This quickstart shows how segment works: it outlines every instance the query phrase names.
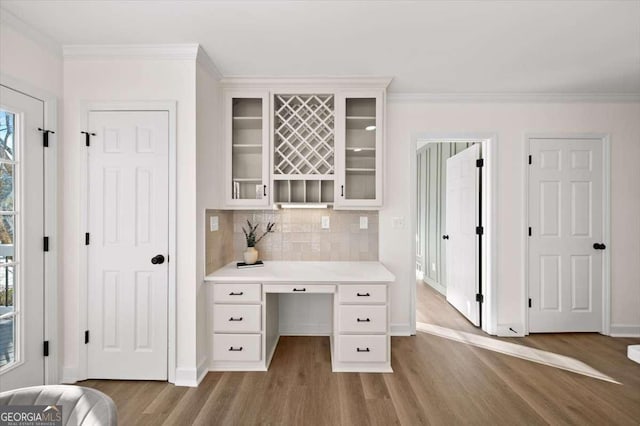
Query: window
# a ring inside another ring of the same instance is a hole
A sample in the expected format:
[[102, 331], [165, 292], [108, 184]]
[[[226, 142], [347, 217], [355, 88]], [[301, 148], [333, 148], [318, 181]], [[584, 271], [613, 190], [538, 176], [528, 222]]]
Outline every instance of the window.
[[19, 266], [16, 245], [18, 237], [17, 232], [19, 220], [18, 204], [16, 198], [16, 189], [19, 179], [19, 164], [16, 149], [16, 115], [0, 108], [0, 370], [5, 369], [19, 361], [19, 324], [20, 320], [18, 281]]

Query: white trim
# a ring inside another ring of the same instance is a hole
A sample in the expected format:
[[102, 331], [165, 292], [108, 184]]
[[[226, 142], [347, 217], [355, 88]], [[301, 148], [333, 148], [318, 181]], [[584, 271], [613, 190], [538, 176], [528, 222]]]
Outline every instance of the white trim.
[[42, 32], [30, 24], [26, 22], [5, 8], [0, 6], [0, 24], [7, 26], [41, 46], [56, 56], [62, 59], [62, 48], [61, 44], [54, 40], [54, 38]]
[[26, 83], [12, 78], [0, 72], [0, 85], [42, 101], [44, 109], [44, 128], [56, 132], [49, 135], [49, 147], [44, 152], [44, 206], [45, 210], [44, 223], [44, 231], [50, 242], [49, 249], [44, 256], [44, 267], [45, 281], [44, 296], [45, 300], [44, 315], [44, 328], [43, 339], [49, 341], [49, 356], [44, 358], [44, 384], [59, 384], [60, 376], [60, 358], [62, 342], [62, 331], [58, 327], [58, 252], [61, 247], [58, 237], [58, 227], [57, 220], [58, 216], [57, 193], [57, 157], [60, 132], [58, 127], [57, 98], [53, 95], [35, 88]]
[[391, 92], [388, 96], [389, 102], [426, 103], [453, 103], [457, 102], [464, 103], [587, 103], [591, 102], [602, 103], [633, 103], [640, 102], [640, 93], [395, 93]]
[[415, 323], [413, 326], [409, 323], [391, 323], [390, 326], [389, 336], [410, 336], [416, 334], [415, 329]]
[[424, 283], [424, 284], [429, 286], [444, 296], [446, 296], [446, 287], [435, 281], [430, 279], [425, 276], [420, 280]]
[[631, 324], [611, 324], [610, 329], [610, 337], [627, 337], [640, 338], [640, 324], [635, 325]]
[[224, 77], [217, 67], [210, 57], [202, 47], [198, 45], [196, 61], [206, 70], [218, 81]]
[[[75, 138], [70, 136], [69, 140], [75, 140], [79, 147], [84, 149], [84, 159], [81, 165], [81, 196], [79, 206], [81, 220], [79, 224], [78, 235], [82, 237], [88, 228], [88, 189], [87, 185], [88, 177], [88, 152], [84, 146], [84, 138], [80, 138], [80, 131], [86, 130], [88, 126], [88, 116], [91, 111], [167, 111], [169, 115], [169, 207], [168, 300], [168, 382], [175, 383], [178, 375], [176, 367], [176, 287], [177, 283], [176, 264], [177, 195], [176, 174], [177, 149], [176, 144], [177, 139], [176, 126], [176, 101], [135, 101], [97, 102], [83, 101], [80, 107], [80, 128], [75, 130]], [[78, 341], [82, 341], [84, 330], [88, 329], [87, 300], [87, 279], [88, 267], [87, 246], [83, 245], [85, 239], [81, 238], [80, 244], [79, 269], [80, 283], [78, 293], [78, 319], [79, 328], [77, 331]], [[76, 379], [82, 380], [87, 378], [87, 345], [80, 345]]]
[[[482, 292], [485, 298], [482, 307], [482, 330], [494, 336], [497, 332], [497, 321], [498, 315], [497, 296], [499, 285], [499, 278], [497, 272], [498, 253], [497, 249], [498, 231], [496, 217], [498, 198], [497, 184], [498, 178], [498, 171], [497, 134], [484, 132], [476, 133], [440, 133], [418, 132], [412, 135], [410, 150], [410, 177], [411, 187], [409, 193], [414, 194], [410, 198], [410, 216], [411, 236], [415, 236], [416, 230], [417, 212], [416, 199], [415, 195], [417, 191], [417, 153], [418, 141], [441, 142], [459, 142], [480, 141], [482, 145], [482, 156], [484, 160], [483, 175], [483, 199], [482, 210], [484, 231], [483, 246]], [[410, 288], [410, 323], [412, 334], [416, 333], [416, 283], [413, 279]], [[416, 254], [416, 245], [415, 238], [411, 237], [410, 276], [415, 276]]]
[[256, 88], [269, 88], [272, 93], [277, 93], [280, 87], [286, 88], [290, 91], [294, 89], [318, 92], [323, 90], [327, 90], [334, 94], [337, 89], [385, 89], [390, 83], [393, 77], [357, 76], [345, 76], [341, 77], [331, 76], [310, 76], [306, 77], [296, 76], [258, 76], [254, 77], [246, 76], [225, 76], [221, 81], [224, 87], [241, 89]]
[[183, 44], [115, 44], [93, 45], [66, 45], [62, 46], [63, 55], [65, 60], [78, 60], [113, 59], [121, 59], [142, 60], [146, 59], [165, 60], [196, 60], [200, 51], [199, 44], [195, 43], [185, 43]]
[[[523, 296], [522, 304], [523, 308], [522, 319], [525, 334], [529, 335], [529, 312], [528, 308], [529, 288], [529, 240], [527, 231], [529, 224], [529, 176], [528, 157], [530, 153], [530, 139], [590, 139], [602, 141], [603, 157], [603, 243], [610, 247], [611, 225], [611, 170], [610, 147], [610, 135], [602, 133], [526, 132], [523, 136], [523, 174], [522, 178], [523, 184], [523, 197], [522, 201], [523, 213], [522, 233], [523, 237], [522, 264], [523, 276], [521, 289]], [[607, 249], [602, 252], [603, 257], [602, 308], [602, 327], [600, 333], [606, 335], [612, 335], [610, 322], [611, 316], [611, 250]]]

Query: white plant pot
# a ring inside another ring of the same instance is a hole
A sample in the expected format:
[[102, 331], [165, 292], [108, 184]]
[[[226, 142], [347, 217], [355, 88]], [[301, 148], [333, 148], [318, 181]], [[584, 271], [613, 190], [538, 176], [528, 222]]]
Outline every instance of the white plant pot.
[[243, 254], [244, 260], [246, 264], [254, 264], [257, 262], [259, 253], [258, 252], [254, 247], [248, 247], [244, 253]]

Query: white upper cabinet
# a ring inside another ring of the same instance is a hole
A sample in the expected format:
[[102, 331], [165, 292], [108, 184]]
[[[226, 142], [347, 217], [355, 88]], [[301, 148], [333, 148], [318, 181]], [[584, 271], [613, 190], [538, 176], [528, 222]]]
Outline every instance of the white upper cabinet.
[[225, 118], [224, 122], [225, 130], [226, 180], [225, 199], [228, 206], [249, 208], [256, 207], [266, 207], [270, 205], [270, 185], [269, 148], [269, 95], [267, 90], [225, 90], [224, 98], [225, 106]]
[[336, 95], [336, 167], [335, 208], [369, 208], [382, 206], [382, 157], [384, 91], [359, 91], [357, 92], [341, 92]]
[[225, 114], [225, 207], [239, 209], [270, 208], [276, 205], [331, 205], [336, 209], [377, 209], [382, 207], [382, 175], [385, 89], [389, 79], [368, 79], [292, 81], [290, 87], [284, 80], [278, 80], [271, 86], [268, 81], [261, 80], [229, 79], [224, 90]]

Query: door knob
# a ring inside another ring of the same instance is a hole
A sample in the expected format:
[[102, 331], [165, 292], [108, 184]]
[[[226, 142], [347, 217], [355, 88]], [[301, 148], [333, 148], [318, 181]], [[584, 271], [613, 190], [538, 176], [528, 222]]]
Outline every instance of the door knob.
[[606, 249], [606, 245], [602, 243], [594, 243], [593, 246], [594, 249], [598, 250], [602, 250]]
[[449, 238], [449, 236], [448, 235], [444, 235], [441, 237], [445, 240], [448, 240]]
[[151, 259], [151, 263], [155, 265], [158, 264], [163, 264], [165, 260], [165, 258], [162, 254], [158, 254]]

